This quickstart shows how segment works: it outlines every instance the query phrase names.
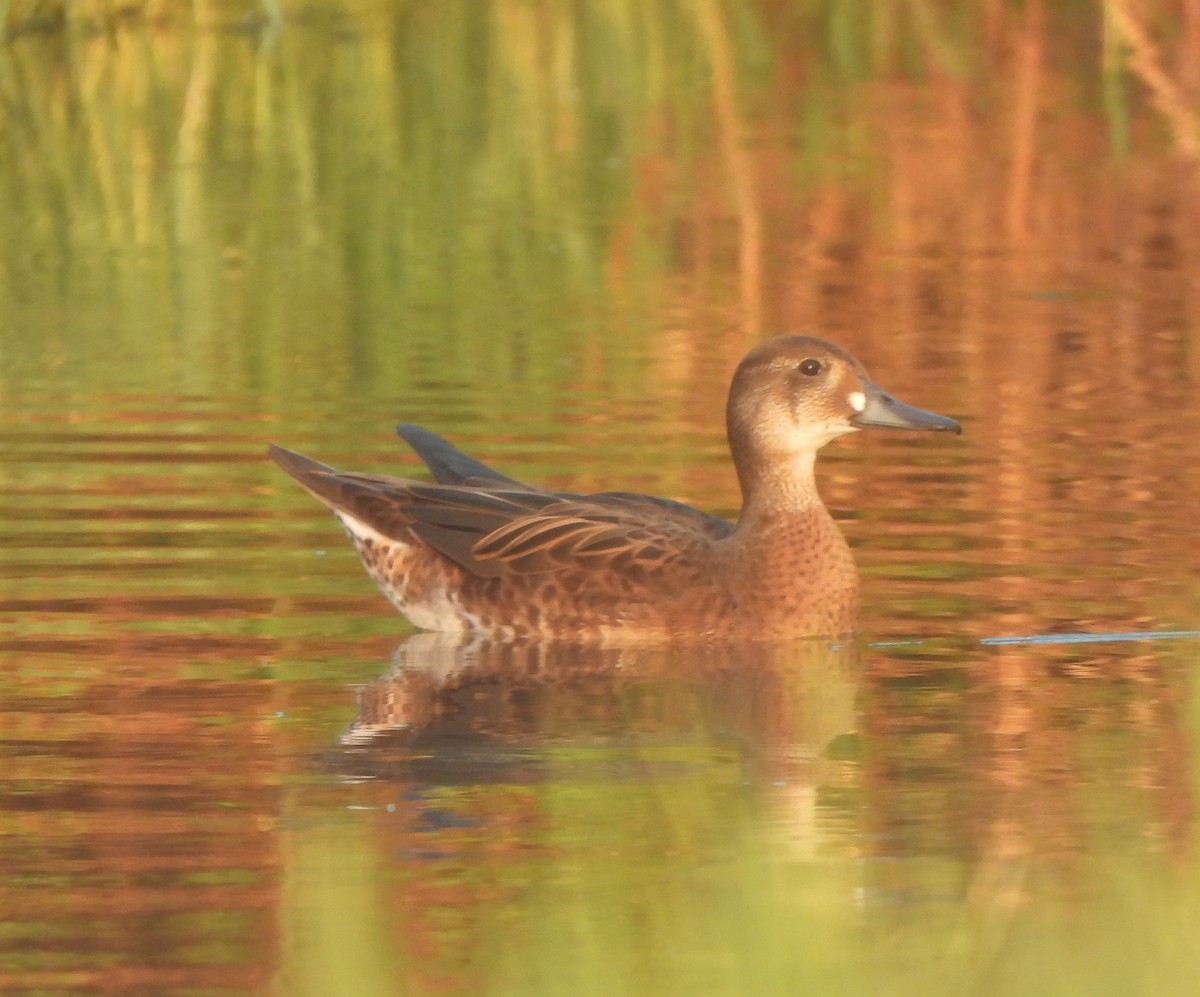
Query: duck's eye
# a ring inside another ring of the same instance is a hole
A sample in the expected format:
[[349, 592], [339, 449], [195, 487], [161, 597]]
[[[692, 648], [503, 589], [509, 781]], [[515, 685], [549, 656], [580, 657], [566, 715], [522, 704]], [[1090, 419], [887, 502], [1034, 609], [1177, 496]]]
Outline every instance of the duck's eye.
[[822, 371], [822, 366], [821, 362], [815, 359], [810, 358], [802, 361], [799, 365], [799, 370], [807, 376], [815, 376]]

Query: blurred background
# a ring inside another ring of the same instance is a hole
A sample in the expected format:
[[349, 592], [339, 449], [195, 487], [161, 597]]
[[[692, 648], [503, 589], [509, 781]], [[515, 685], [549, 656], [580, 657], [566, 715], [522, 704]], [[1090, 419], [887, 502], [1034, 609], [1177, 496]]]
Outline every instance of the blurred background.
[[[603, 0], [262, 0], [6, 0], [0, 16], [0, 988], [16, 992], [827, 993], [1191, 992], [1197, 975], [1195, 825], [1200, 536], [1200, 5], [1192, 0]], [[864, 573], [863, 646], [855, 663], [520, 660], [400, 643], [412, 631], [367, 582], [334, 522], [262, 458], [269, 440], [354, 469], [420, 474], [390, 427], [423, 422], [510, 475], [568, 490], [641, 489], [734, 516], [740, 503], [722, 432], [727, 378], [749, 345], [778, 332], [817, 332], [851, 348], [883, 386], [911, 403], [963, 419], [961, 439], [862, 434], [824, 453], [819, 481]]]

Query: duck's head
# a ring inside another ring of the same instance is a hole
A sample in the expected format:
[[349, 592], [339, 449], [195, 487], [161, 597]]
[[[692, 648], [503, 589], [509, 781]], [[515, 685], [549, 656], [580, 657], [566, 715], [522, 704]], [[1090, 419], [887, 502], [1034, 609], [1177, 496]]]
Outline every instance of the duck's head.
[[758, 477], [751, 467], [800, 461], [810, 467], [817, 450], [836, 437], [864, 428], [881, 427], [961, 433], [961, 426], [956, 420], [904, 404], [880, 388], [868, 376], [856, 359], [834, 343], [814, 337], [794, 335], [770, 339], [753, 348], [739, 364], [731, 385], [727, 409], [727, 426], [731, 448], [745, 487], [748, 475]]

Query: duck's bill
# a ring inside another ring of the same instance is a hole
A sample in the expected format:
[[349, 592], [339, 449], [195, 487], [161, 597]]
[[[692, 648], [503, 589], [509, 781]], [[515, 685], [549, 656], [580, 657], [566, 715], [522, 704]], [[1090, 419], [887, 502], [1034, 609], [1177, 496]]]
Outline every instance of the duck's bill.
[[961, 424], [954, 419], [904, 404], [872, 384], [872, 389], [865, 393], [864, 408], [850, 420], [856, 427], [884, 427], [904, 429], [961, 433]]

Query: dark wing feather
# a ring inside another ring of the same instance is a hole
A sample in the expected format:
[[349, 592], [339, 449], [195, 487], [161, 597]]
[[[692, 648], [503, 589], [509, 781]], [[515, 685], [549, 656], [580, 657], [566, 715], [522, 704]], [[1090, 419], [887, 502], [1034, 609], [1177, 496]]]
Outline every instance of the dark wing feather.
[[536, 490], [502, 474], [466, 454], [432, 431], [413, 424], [401, 424], [396, 427], [396, 433], [407, 442], [425, 463], [437, 483], [441, 484], [483, 487], [499, 484], [522, 489]]
[[479, 540], [516, 519], [523, 518], [556, 501], [554, 496], [540, 492], [484, 490], [478, 488], [411, 484], [398, 500], [404, 503], [404, 512], [409, 521], [408, 530], [434, 550], [479, 577], [495, 577], [504, 573], [504, 565], [497, 562], [485, 562], [476, 555], [475, 548]]
[[721, 535], [712, 530], [703, 515], [691, 509], [692, 515], [647, 515], [647, 511], [660, 512], [655, 504], [639, 501], [619, 502], [607, 495], [601, 503], [593, 495], [557, 501], [534, 514], [515, 519], [479, 541], [472, 553], [482, 563], [500, 562], [516, 573], [580, 569], [585, 570], [647, 568], [673, 561], [702, 561], [711, 543]]
[[[554, 494], [531, 489], [496, 475], [488, 486], [419, 483], [387, 476], [342, 472], [298, 454], [271, 445], [269, 452], [277, 464], [324, 504], [380, 534], [406, 543], [415, 539], [478, 577], [574, 570], [624, 569], [633, 566], [648, 568], [671, 561], [702, 561], [710, 544], [732, 532], [733, 524], [677, 502], [629, 493], [603, 493], [592, 496]], [[472, 465], [447, 458], [438, 465], [442, 474], [461, 477]]]
[[[522, 490], [543, 491], [508, 477], [467, 455], [436, 433], [415, 424], [401, 424], [396, 427], [397, 434], [406, 441], [426, 464], [437, 483], [445, 485], [461, 485], [484, 488], [499, 484]], [[632, 509], [642, 507], [648, 516], [667, 517], [683, 526], [696, 529], [716, 539], [726, 536], [733, 531], [734, 523], [673, 500], [635, 493], [612, 491], [587, 496], [588, 500], [598, 505], [616, 505], [621, 511], [624, 519]], [[570, 493], [558, 493], [556, 497], [566, 500], [576, 500], [584, 497]]]
[[662, 521], [671, 521], [686, 529], [694, 529], [713, 539], [725, 538], [734, 531], [735, 524], [728, 520], [705, 512], [687, 504], [670, 499], [636, 493], [622, 492], [605, 492], [587, 496], [589, 501], [598, 505], [610, 505], [618, 507], [627, 516], [635, 510], [641, 510], [642, 516]]

